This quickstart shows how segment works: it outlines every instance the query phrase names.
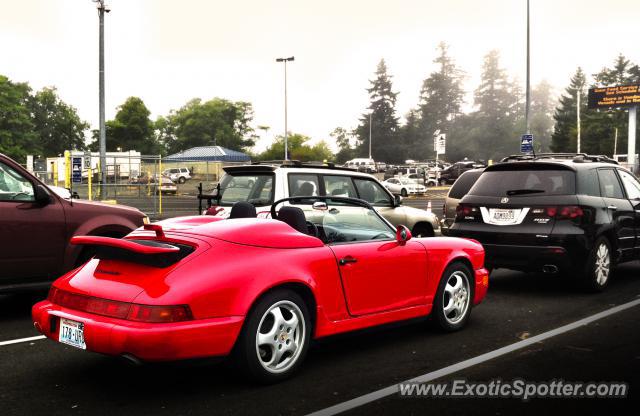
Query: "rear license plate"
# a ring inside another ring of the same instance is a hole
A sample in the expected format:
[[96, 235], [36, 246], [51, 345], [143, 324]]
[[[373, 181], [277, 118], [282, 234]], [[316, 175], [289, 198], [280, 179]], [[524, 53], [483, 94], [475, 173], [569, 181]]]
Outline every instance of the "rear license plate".
[[493, 220], [497, 221], [498, 222], [510, 222], [514, 220], [515, 218], [515, 210], [505, 209], [494, 209], [492, 215]]
[[84, 339], [84, 323], [74, 321], [63, 318], [60, 319], [59, 336], [59, 342], [63, 343], [82, 349], [86, 349], [86, 345]]

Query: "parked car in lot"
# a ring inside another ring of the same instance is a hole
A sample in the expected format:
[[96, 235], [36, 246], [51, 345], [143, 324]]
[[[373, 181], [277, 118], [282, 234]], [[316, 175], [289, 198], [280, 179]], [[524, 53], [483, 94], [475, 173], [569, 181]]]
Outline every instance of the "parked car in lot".
[[426, 187], [411, 179], [407, 178], [390, 178], [382, 182], [382, 183], [388, 190], [394, 194], [399, 194], [404, 197], [406, 197], [409, 195], [423, 195], [426, 191]]
[[51, 189], [37, 178], [5, 155], [0, 154], [0, 241], [2, 242], [0, 252], [0, 292], [46, 287], [56, 278], [85, 260], [90, 252], [68, 243], [74, 235], [85, 235], [121, 237], [142, 225], [146, 217], [143, 213], [136, 209], [123, 206], [110, 205], [71, 198], [71, 193]]
[[593, 291], [602, 291], [610, 281], [611, 272], [618, 264], [640, 258], [639, 220], [640, 204], [640, 184], [633, 174], [606, 157], [581, 154], [543, 154], [535, 157], [519, 156], [508, 158], [505, 162], [488, 167], [458, 206], [456, 218], [449, 231], [449, 235], [476, 239], [485, 246], [487, 268], [503, 268], [550, 273], [574, 274], [581, 285]]
[[166, 176], [161, 176], [156, 178], [152, 181], [154, 193], [162, 192], [163, 193], [176, 195], [178, 190], [176, 183]]
[[[439, 220], [434, 213], [402, 205], [402, 197], [393, 195], [372, 175], [334, 166], [330, 164], [305, 164], [295, 161], [288, 161], [281, 164], [267, 163], [238, 166], [229, 166], [224, 168], [225, 174], [219, 182], [219, 193], [214, 191], [214, 195], [204, 196], [213, 206], [209, 212], [221, 216], [228, 216], [230, 208], [235, 202], [244, 201], [251, 203], [261, 212], [267, 213], [273, 201], [291, 196], [339, 196], [359, 198], [372, 204], [377, 211], [395, 226], [406, 225], [414, 236], [434, 236], [439, 229]], [[238, 183], [247, 183], [252, 180], [252, 186], [237, 186]]]
[[443, 211], [443, 216], [440, 221], [441, 234], [447, 236], [449, 229], [454, 222], [456, 215], [456, 209], [461, 199], [471, 188], [473, 186], [484, 170], [484, 168], [474, 169], [463, 172], [451, 187], [445, 199]]
[[469, 319], [472, 307], [484, 299], [488, 285], [488, 275], [483, 265], [484, 251], [480, 244], [469, 240], [445, 238], [424, 239], [414, 238], [405, 226], [392, 227], [368, 202], [351, 198], [308, 196], [277, 201], [270, 207], [271, 219], [256, 218], [256, 210], [250, 203], [240, 202], [234, 205], [229, 219], [211, 216], [175, 218], [148, 225], [122, 239], [76, 236], [72, 243], [95, 248], [95, 258], [54, 282], [47, 300], [33, 305], [32, 316], [36, 329], [53, 340], [82, 349], [137, 361], [159, 361], [231, 355], [246, 375], [260, 382], [277, 382], [290, 376], [299, 368], [313, 339], [421, 316], [431, 315], [433, 323], [445, 332], [461, 329]]
[[371, 173], [376, 173], [378, 170], [375, 162], [373, 159], [363, 158], [356, 158], [349, 161], [345, 164], [345, 167], [356, 170], [360, 172]]
[[189, 169], [185, 167], [181, 167], [177, 168], [173, 168], [167, 169], [162, 172], [163, 175], [169, 177], [173, 182], [181, 184], [185, 183], [187, 180], [191, 179], [191, 174]]
[[452, 184], [463, 173], [469, 170], [474, 169], [486, 167], [486, 163], [485, 165], [484, 162], [476, 161], [468, 161], [466, 160], [457, 162], [446, 168], [440, 171], [439, 178], [440, 185], [444, 186], [448, 184]]

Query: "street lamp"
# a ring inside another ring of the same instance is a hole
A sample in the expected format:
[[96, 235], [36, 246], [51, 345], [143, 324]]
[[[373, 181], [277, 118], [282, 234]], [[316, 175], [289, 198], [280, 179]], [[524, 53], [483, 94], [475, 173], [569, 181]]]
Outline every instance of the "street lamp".
[[284, 160], [288, 160], [288, 126], [287, 121], [288, 123], [287, 116], [287, 62], [294, 61], [294, 57], [293, 56], [286, 58], [276, 58], [276, 62], [284, 62], [284, 85], [285, 83], [284, 94], [285, 99], [284, 103], [285, 123], [284, 146]]
[[106, 141], [105, 118], [105, 94], [104, 61], [104, 14], [110, 12], [110, 8], [105, 4], [104, 0], [93, 0], [97, 7], [99, 15], [99, 142], [100, 176], [100, 194], [103, 199], [106, 192]]
[[372, 159], [372, 116], [374, 112], [374, 111], [372, 108], [371, 111], [369, 113], [369, 159]]

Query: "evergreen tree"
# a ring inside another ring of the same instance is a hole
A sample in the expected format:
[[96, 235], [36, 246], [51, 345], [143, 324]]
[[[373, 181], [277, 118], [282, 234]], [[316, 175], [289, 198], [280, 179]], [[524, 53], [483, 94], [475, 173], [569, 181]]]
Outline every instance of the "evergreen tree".
[[513, 89], [514, 83], [511, 83], [504, 69], [499, 66], [499, 52], [493, 49], [485, 56], [482, 70], [480, 86], [476, 89], [474, 102], [478, 110], [474, 115], [482, 133], [476, 137], [472, 147], [478, 150], [474, 153], [481, 159], [496, 159], [518, 151], [518, 144], [515, 124], [517, 120], [518, 92], [514, 93]]
[[357, 152], [360, 157], [368, 157], [370, 125], [371, 118], [372, 156], [376, 161], [395, 162], [401, 161], [403, 156], [399, 150], [399, 125], [395, 107], [398, 94], [392, 91], [391, 75], [387, 73], [387, 67], [383, 58], [378, 65], [374, 79], [370, 81], [371, 85], [367, 90], [370, 98], [369, 112], [365, 112], [361, 117], [359, 126], [355, 130], [360, 143]]
[[587, 94], [584, 88], [586, 81], [586, 76], [579, 66], [577, 70], [570, 80], [570, 85], [565, 89], [565, 93], [560, 98], [553, 117], [555, 121], [554, 131], [551, 137], [551, 150], [554, 152], [575, 152], [577, 148], [577, 91], [582, 91], [580, 96], [581, 102], [581, 113], [584, 114], [587, 109]]
[[417, 112], [408, 113], [404, 137], [408, 152], [414, 159], [434, 156], [432, 144], [433, 132], [437, 130], [447, 133], [451, 125], [461, 113], [461, 108], [464, 102], [464, 90], [462, 84], [465, 75], [455, 64], [453, 59], [448, 55], [448, 45], [442, 41], [437, 47], [438, 54], [433, 62], [438, 66], [436, 71], [432, 72], [423, 82], [420, 94]]
[[554, 107], [554, 103], [552, 95], [552, 87], [547, 81], [543, 80], [531, 91], [531, 105], [530, 122], [531, 132], [534, 136], [534, 145], [537, 153], [544, 152], [548, 152], [551, 141], [551, 136], [553, 132], [554, 123], [553, 119]]

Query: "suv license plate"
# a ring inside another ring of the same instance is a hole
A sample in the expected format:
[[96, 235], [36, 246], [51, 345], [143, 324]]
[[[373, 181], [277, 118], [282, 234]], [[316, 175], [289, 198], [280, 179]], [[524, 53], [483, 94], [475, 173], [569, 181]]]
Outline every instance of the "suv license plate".
[[63, 343], [82, 349], [86, 349], [86, 345], [84, 339], [84, 323], [74, 321], [63, 318], [60, 319], [59, 336], [59, 342]]
[[509, 222], [514, 220], [515, 218], [515, 210], [501, 209], [496, 209], [494, 210], [493, 211], [493, 219], [498, 222]]

